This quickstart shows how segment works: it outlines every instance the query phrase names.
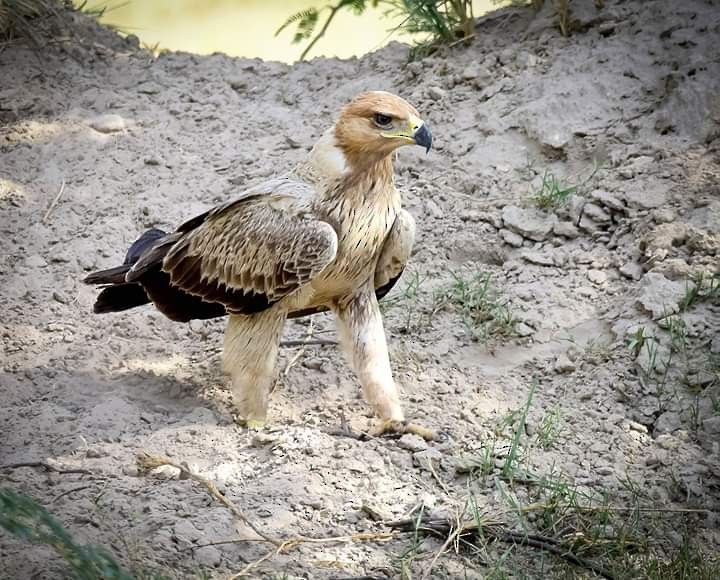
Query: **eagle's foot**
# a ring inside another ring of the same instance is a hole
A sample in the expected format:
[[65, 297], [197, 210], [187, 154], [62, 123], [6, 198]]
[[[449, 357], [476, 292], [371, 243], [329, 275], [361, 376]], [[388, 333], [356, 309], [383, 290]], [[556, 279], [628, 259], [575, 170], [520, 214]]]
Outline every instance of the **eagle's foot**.
[[409, 433], [417, 435], [428, 441], [432, 441], [437, 439], [437, 434], [432, 430], [407, 421], [389, 420], [383, 420], [379, 425], [370, 431], [370, 436], [377, 437], [388, 434], [403, 435]]
[[233, 419], [238, 426], [250, 430], [258, 431], [263, 429], [266, 424], [266, 420], [250, 419], [246, 419], [241, 417], [237, 415], [234, 415]]

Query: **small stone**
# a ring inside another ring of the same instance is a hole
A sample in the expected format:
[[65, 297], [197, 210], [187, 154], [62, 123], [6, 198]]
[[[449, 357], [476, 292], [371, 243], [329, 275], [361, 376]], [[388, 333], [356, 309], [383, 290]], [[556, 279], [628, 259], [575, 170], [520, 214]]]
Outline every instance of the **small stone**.
[[601, 270], [591, 269], [587, 273], [587, 278], [592, 282], [597, 285], [601, 285], [607, 282], [608, 277], [606, 272]]
[[720, 334], [716, 334], [713, 338], [711, 342], [710, 349], [711, 353], [715, 354], [719, 354], [720, 352]]
[[545, 266], [554, 266], [555, 264], [553, 256], [546, 252], [537, 251], [533, 250], [525, 250], [522, 254], [522, 258], [531, 263], [536, 265]]
[[247, 88], [248, 84], [245, 78], [239, 77], [235, 77], [228, 80], [228, 82], [233, 90], [239, 91], [243, 90]]
[[637, 304], [645, 311], [651, 313], [654, 318], [658, 318], [676, 313], [679, 308], [678, 304], [685, 294], [686, 290], [685, 282], [668, 280], [661, 274], [654, 272], [649, 272], [642, 278], [640, 295], [637, 300]]
[[600, 227], [597, 222], [596, 222], [591, 218], [587, 215], [583, 214], [579, 221], [578, 226], [580, 229], [590, 233], [593, 233], [599, 231]]
[[504, 242], [509, 245], [513, 247], [518, 248], [522, 246], [524, 241], [523, 237], [511, 231], [506, 229], [502, 229], [499, 233]]
[[623, 202], [615, 196], [608, 192], [599, 190], [590, 193], [590, 197], [601, 205], [605, 206], [615, 211], [621, 212], [625, 212], [627, 209]]
[[157, 157], [156, 156], [152, 156], [144, 159], [144, 163], [149, 166], [158, 166], [161, 164], [161, 160]]
[[214, 568], [219, 566], [222, 561], [222, 555], [220, 551], [213, 546], [203, 546], [194, 551], [194, 558], [201, 565]]
[[612, 467], [608, 466], [598, 466], [595, 471], [598, 475], [605, 476], [609, 476], [614, 474], [614, 470]]
[[440, 100], [444, 98], [446, 94], [446, 91], [436, 85], [433, 85], [428, 88], [427, 93], [430, 98], [434, 100]]
[[431, 199], [425, 199], [425, 205], [427, 214], [436, 219], [440, 219], [444, 217], [444, 213], [437, 203]]
[[53, 299], [58, 302], [62, 304], [67, 304], [68, 302], [68, 298], [63, 294], [58, 291], [54, 291], [53, 294]]
[[31, 268], [43, 268], [47, 266], [47, 261], [41, 256], [37, 254], [29, 255], [25, 260], [25, 266]]
[[569, 357], [566, 353], [561, 353], [556, 359], [554, 364], [554, 368], [557, 373], [565, 374], [573, 372], [576, 368], [575, 364]]
[[597, 223], [606, 223], [611, 221], [611, 216], [604, 209], [597, 205], [589, 202], [585, 204], [583, 210], [583, 214], [587, 216]]
[[580, 231], [573, 223], [565, 221], [557, 222], [553, 227], [553, 234], [564, 237], [570, 239], [574, 239], [580, 236]]
[[418, 467], [428, 469], [429, 462], [437, 463], [441, 460], [443, 456], [441, 452], [437, 449], [433, 448], [428, 448], [428, 449], [414, 453], [413, 456], [413, 461]]
[[519, 323], [515, 325], [515, 333], [520, 337], [525, 337], [533, 335], [537, 331], [531, 327], [527, 324], [523, 322], [519, 322]]
[[634, 262], [628, 262], [620, 267], [619, 270], [620, 274], [629, 279], [638, 281], [642, 277], [643, 273], [643, 268], [638, 264]]
[[715, 415], [703, 420], [702, 423], [703, 430], [712, 435], [720, 435], [720, 415]]
[[659, 224], [668, 223], [672, 222], [676, 219], [676, 215], [673, 209], [667, 208], [660, 208], [652, 211], [652, 217], [655, 222]]
[[649, 433], [647, 427], [643, 424], [636, 422], [637, 421], [628, 420], [627, 423], [629, 429], [636, 432], [645, 434]]
[[550, 234], [558, 218], [554, 215], [548, 215], [536, 209], [525, 209], [515, 206], [505, 206], [502, 211], [502, 216], [505, 227], [511, 231], [524, 237], [536, 241], [544, 241]]
[[180, 469], [174, 466], [170, 465], [162, 465], [155, 468], [150, 471], [149, 474], [152, 477], [163, 480], [172, 480], [179, 479], [181, 471]]
[[317, 358], [309, 358], [304, 360], [302, 364], [304, 367], [312, 370], [323, 371], [324, 364], [324, 360]]
[[126, 129], [126, 123], [124, 118], [116, 114], [107, 114], [96, 117], [89, 122], [89, 126], [96, 131], [105, 134], [123, 131]]
[[405, 433], [398, 441], [398, 446], [404, 449], [414, 452], [422, 451], [427, 450], [429, 446], [425, 440], [421, 437], [415, 434], [409, 433]]

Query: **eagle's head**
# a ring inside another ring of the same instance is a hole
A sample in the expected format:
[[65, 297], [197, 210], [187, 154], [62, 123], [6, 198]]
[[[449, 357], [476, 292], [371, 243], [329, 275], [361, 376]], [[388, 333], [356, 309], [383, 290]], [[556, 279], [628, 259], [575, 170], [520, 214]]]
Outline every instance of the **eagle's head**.
[[359, 95], [343, 108], [335, 125], [335, 137], [337, 145], [349, 160], [368, 160], [384, 158], [403, 145], [419, 145], [429, 151], [432, 144], [432, 136], [428, 127], [420, 118], [416, 109], [402, 98], [384, 91], [369, 91]]

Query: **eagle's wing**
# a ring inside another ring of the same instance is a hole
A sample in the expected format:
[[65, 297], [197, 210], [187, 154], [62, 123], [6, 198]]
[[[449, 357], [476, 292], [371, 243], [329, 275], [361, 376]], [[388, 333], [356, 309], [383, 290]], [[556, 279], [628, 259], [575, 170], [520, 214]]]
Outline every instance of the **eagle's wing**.
[[229, 312], [246, 313], [257, 312], [278, 301], [312, 280], [334, 259], [337, 249], [337, 235], [331, 225], [314, 217], [309, 210], [307, 202], [309, 188], [305, 184], [284, 180], [269, 193], [256, 192], [212, 210], [187, 222], [140, 259], [126, 276], [127, 282], [142, 278], [143, 272], [161, 257], [160, 269], [169, 276], [170, 285], [205, 301], [223, 304]]
[[410, 256], [415, 236], [415, 220], [406, 210], [400, 210], [385, 241], [378, 260], [375, 272], [374, 285], [378, 299], [386, 295], [393, 287], [401, 275]]

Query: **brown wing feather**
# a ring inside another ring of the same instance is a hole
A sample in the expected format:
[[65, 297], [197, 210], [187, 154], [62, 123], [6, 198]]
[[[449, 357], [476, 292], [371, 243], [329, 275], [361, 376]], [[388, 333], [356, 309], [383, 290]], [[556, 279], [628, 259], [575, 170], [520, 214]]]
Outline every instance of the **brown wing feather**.
[[384, 243], [376, 266], [374, 284], [377, 292], [381, 292], [384, 297], [400, 276], [411, 254], [415, 233], [415, 223], [413, 218], [406, 210], [400, 210]]
[[186, 231], [166, 253], [162, 263], [162, 270], [168, 274], [172, 285], [208, 301], [222, 303], [231, 311], [244, 312], [246, 300], [264, 297], [271, 305], [309, 282], [334, 259], [337, 248], [337, 234], [328, 223], [305, 216], [297, 207], [298, 203], [292, 196], [271, 194], [246, 198], [240, 203], [234, 203], [209, 213], [191, 231]]

